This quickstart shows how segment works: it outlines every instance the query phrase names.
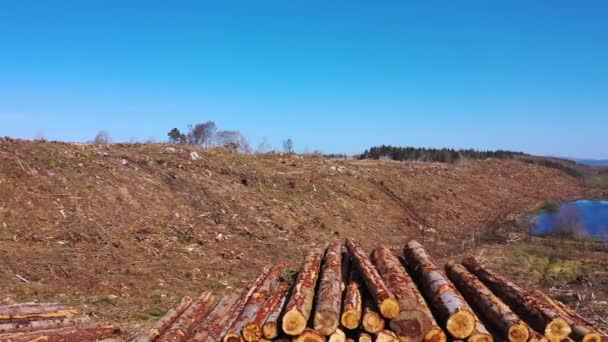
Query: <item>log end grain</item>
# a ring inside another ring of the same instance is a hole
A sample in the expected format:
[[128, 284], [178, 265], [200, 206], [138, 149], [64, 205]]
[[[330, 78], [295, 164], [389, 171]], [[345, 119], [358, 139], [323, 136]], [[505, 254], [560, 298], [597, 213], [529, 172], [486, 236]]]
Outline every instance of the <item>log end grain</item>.
[[454, 337], [458, 339], [463, 339], [469, 337], [473, 332], [475, 328], [476, 324], [476, 318], [474, 314], [467, 310], [459, 310], [453, 314], [449, 317], [446, 324], [446, 328], [450, 334]]
[[398, 303], [395, 299], [391, 298], [387, 298], [381, 302], [378, 308], [380, 312], [384, 317], [388, 319], [392, 319], [398, 316], [400, 311], [400, 307]]
[[467, 342], [494, 342], [494, 340], [493, 336], [487, 333], [478, 333], [476, 332], [467, 338]]
[[530, 337], [528, 341], [531, 342], [548, 342], [548, 341], [545, 336], [533, 330], [529, 330]]
[[262, 330], [263, 337], [270, 340], [276, 338], [278, 335], [278, 327], [276, 322], [268, 322], [263, 325]]
[[530, 337], [529, 329], [527, 325], [523, 322], [519, 322], [510, 326], [507, 333], [507, 337], [510, 342], [527, 342]]
[[261, 329], [259, 325], [254, 323], [247, 323], [243, 329], [242, 335], [245, 340], [249, 342], [253, 341], [257, 341], [262, 337], [262, 333]]
[[292, 340], [294, 342], [324, 342], [326, 341], [325, 337], [318, 332], [312, 329], [307, 328], [303, 330], [304, 331]]
[[570, 335], [572, 330], [569, 324], [563, 319], [558, 317], [554, 319], [546, 326], [545, 331], [545, 335], [550, 342], [559, 342], [563, 340]]
[[341, 324], [346, 328], [350, 330], [353, 330], [359, 327], [361, 319], [361, 312], [360, 310], [356, 310], [352, 309], [354, 310], [346, 310], [342, 313], [341, 320]]
[[403, 311], [395, 318], [391, 320], [389, 324], [392, 331], [398, 336], [401, 341], [422, 341], [424, 337], [429, 330], [431, 325], [431, 321], [427, 314], [418, 310], [406, 310], [408, 311]]
[[320, 333], [325, 336], [330, 336], [335, 332], [338, 327], [339, 323], [336, 317], [334, 312], [329, 312], [321, 311], [315, 313], [314, 324], [314, 329]]
[[328, 342], [345, 342], [346, 340], [346, 336], [344, 332], [340, 329], [336, 329], [336, 331], [328, 338]]
[[447, 336], [441, 327], [435, 326], [428, 331], [424, 337], [424, 342], [446, 342], [447, 340]]
[[583, 342], [599, 342], [608, 341], [608, 337], [605, 337], [597, 333], [592, 333], [594, 332], [586, 334], [583, 338], [582, 341]]
[[385, 320], [378, 314], [374, 312], [368, 312], [363, 316], [362, 323], [363, 327], [366, 332], [374, 334], [379, 332], [384, 329], [385, 325]]
[[372, 336], [370, 334], [364, 333], [362, 333], [359, 335], [358, 342], [372, 342]]
[[376, 334], [375, 342], [400, 342], [399, 338], [392, 332], [388, 330], [383, 330]]
[[235, 332], [231, 332], [224, 336], [223, 341], [224, 342], [243, 342], [245, 341], [241, 335], [241, 334]]
[[287, 334], [292, 336], [301, 335], [305, 329], [307, 324], [307, 319], [297, 310], [291, 310], [286, 312], [282, 320], [282, 325], [283, 331]]

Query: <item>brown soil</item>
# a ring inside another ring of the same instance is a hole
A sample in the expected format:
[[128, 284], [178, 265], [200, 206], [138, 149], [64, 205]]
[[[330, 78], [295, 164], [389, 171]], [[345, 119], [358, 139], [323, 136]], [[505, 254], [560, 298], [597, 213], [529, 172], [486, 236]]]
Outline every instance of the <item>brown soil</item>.
[[[398, 249], [407, 239], [415, 237], [426, 241], [429, 250], [440, 259], [470, 251], [478, 253], [487, 246], [499, 246], [525, 235], [516, 223], [520, 216], [535, 209], [547, 198], [562, 200], [582, 197], [585, 190], [579, 181], [556, 170], [513, 160], [472, 161], [457, 165], [379, 161], [329, 160], [322, 157], [274, 154], [251, 156], [220, 149], [204, 150], [188, 146], [155, 144], [97, 145], [36, 142], [0, 139], [0, 304], [33, 300], [58, 301], [74, 305], [103, 319], [136, 322], [144, 322], [160, 315], [185, 295], [195, 295], [205, 288], [219, 292], [243, 286], [257, 274], [263, 266], [283, 260], [299, 263], [306, 251], [329, 240], [353, 237], [368, 250], [381, 243]], [[192, 160], [190, 152], [197, 152], [201, 159]]]

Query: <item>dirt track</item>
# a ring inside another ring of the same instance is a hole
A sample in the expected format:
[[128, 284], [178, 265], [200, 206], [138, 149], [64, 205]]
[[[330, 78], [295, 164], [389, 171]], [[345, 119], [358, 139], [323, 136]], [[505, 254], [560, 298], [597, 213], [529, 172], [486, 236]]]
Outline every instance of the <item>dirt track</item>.
[[[202, 150], [188, 147], [164, 145], [116, 145], [102, 146], [0, 140], [0, 258], [4, 261], [0, 266], [0, 302], [7, 304], [26, 300], [41, 299], [68, 303], [107, 319], [146, 320], [161, 313], [185, 295], [194, 295], [204, 289], [217, 291], [244, 286], [264, 265], [286, 259], [297, 263], [310, 247], [331, 238], [354, 237], [368, 250], [380, 243], [395, 247], [412, 237], [438, 239], [433, 244], [433, 254], [445, 257], [472, 247], [471, 237], [476, 236], [476, 243], [504, 242], [513, 231], [513, 221], [549, 198], [568, 199], [581, 196], [585, 190], [576, 180], [556, 170], [512, 160], [475, 161], [459, 165], [329, 160], [320, 157], [272, 154], [260, 156], [241, 155], [227, 150]], [[191, 160], [191, 151], [200, 154], [200, 160]]]

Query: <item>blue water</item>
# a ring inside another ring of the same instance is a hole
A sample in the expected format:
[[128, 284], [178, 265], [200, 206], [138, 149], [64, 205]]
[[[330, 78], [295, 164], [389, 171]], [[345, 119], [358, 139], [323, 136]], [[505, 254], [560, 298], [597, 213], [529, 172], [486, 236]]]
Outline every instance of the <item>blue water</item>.
[[564, 229], [573, 230], [580, 236], [591, 236], [604, 239], [608, 239], [608, 201], [579, 200], [562, 204], [556, 212], [544, 212], [538, 215], [535, 219], [535, 223], [534, 234], [542, 235], [560, 231]]

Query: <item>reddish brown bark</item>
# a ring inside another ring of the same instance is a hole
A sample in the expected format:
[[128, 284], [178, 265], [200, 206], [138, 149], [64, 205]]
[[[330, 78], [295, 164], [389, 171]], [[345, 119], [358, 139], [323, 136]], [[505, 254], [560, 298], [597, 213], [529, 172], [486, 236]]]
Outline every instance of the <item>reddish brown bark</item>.
[[164, 342], [182, 342], [188, 340], [194, 329], [205, 317], [213, 308], [215, 303], [215, 297], [209, 292], [204, 292], [180, 315], [164, 334], [160, 335], [157, 341]]
[[362, 298], [360, 288], [355, 269], [353, 268], [348, 272], [350, 273], [342, 307], [341, 324], [347, 329], [351, 330], [359, 328], [363, 312], [362, 311]]
[[0, 323], [0, 334], [23, 332], [27, 332], [39, 330], [46, 330], [67, 327], [73, 327], [82, 326], [91, 320], [86, 316], [84, 317], [60, 318], [53, 319], [35, 320], [24, 322]]
[[67, 317], [72, 317], [77, 313], [74, 309], [64, 305], [53, 303], [20, 303], [22, 304], [17, 304], [0, 307], [0, 322], [16, 322], [40, 319], [47, 319]]
[[272, 312], [286, 295], [289, 289], [289, 283], [280, 283], [274, 291], [274, 292], [264, 303], [260, 308], [253, 319], [244, 326], [242, 335], [245, 340], [249, 342], [258, 340], [263, 337], [262, 327]]
[[346, 246], [351, 256], [351, 260], [359, 272], [370, 294], [373, 298], [381, 314], [388, 319], [396, 318], [400, 311], [399, 304], [394, 296], [387, 287], [376, 269], [371, 263], [367, 257], [359, 247], [355, 244], [354, 240], [348, 238], [346, 241]]
[[200, 342], [214, 342], [220, 340], [221, 330], [224, 329], [228, 322], [234, 319], [238, 314], [239, 306], [245, 305], [242, 302], [242, 298], [246, 292], [244, 291], [237, 291], [227, 296], [223, 297], [212, 311], [198, 327], [197, 332], [193, 338], [193, 341]]
[[101, 324], [95, 324], [76, 327], [68, 327], [56, 329], [27, 332], [15, 333], [0, 335], [0, 341], [20, 342], [33, 341], [57, 342], [76, 341], [94, 341], [119, 334], [120, 330], [114, 326]]
[[375, 303], [371, 297], [366, 292], [362, 292], [362, 301], [363, 305], [362, 314], [362, 327], [367, 333], [374, 334], [379, 332], [385, 328], [385, 320], [382, 316], [377, 310]]
[[436, 266], [432, 259], [418, 242], [412, 240], [404, 247], [404, 255], [408, 268], [411, 273], [413, 278], [417, 279], [419, 288], [423, 291], [438, 315], [439, 319], [453, 337], [460, 339], [469, 337], [474, 331], [477, 319], [475, 315], [464, 299], [455, 288], [444, 273]]
[[329, 336], [335, 332], [340, 322], [340, 314], [342, 295], [342, 246], [340, 242], [332, 242], [326, 250], [324, 261], [321, 271], [317, 293], [315, 300], [316, 302], [313, 318], [313, 326], [316, 331], [325, 336]]
[[597, 327], [579, 315], [573, 310], [560, 302], [550, 298], [544, 294], [539, 292], [539, 295], [543, 296], [551, 304], [555, 310], [559, 312], [572, 328], [572, 332], [571, 335], [572, 339], [578, 342], [601, 342], [605, 340], [608, 341], [608, 337], [602, 334]]
[[514, 342], [526, 342], [529, 338], [529, 333], [530, 327], [512, 312], [510, 308], [495, 295], [474, 275], [467, 270], [462, 264], [451, 261], [446, 266], [446, 272], [449, 277], [476, 312], [480, 313], [496, 332], [500, 333], [502, 339]]
[[277, 337], [279, 333], [279, 327], [281, 314], [284, 308], [289, 297], [289, 292], [285, 292], [281, 297], [279, 301], [269, 314], [262, 327], [262, 333], [265, 339], [273, 339]]
[[321, 260], [323, 256], [323, 252], [318, 249], [313, 249], [306, 257], [300, 271], [297, 279], [293, 288], [291, 296], [286, 305], [284, 314], [282, 320], [282, 328], [285, 333], [292, 336], [296, 336], [302, 334], [310, 317], [314, 298], [315, 290], [320, 268]]
[[168, 330], [171, 326], [193, 302], [192, 298], [186, 295], [177, 306], [167, 312], [160, 320], [155, 323], [149, 331], [148, 335], [149, 341], [154, 341], [158, 337]]

